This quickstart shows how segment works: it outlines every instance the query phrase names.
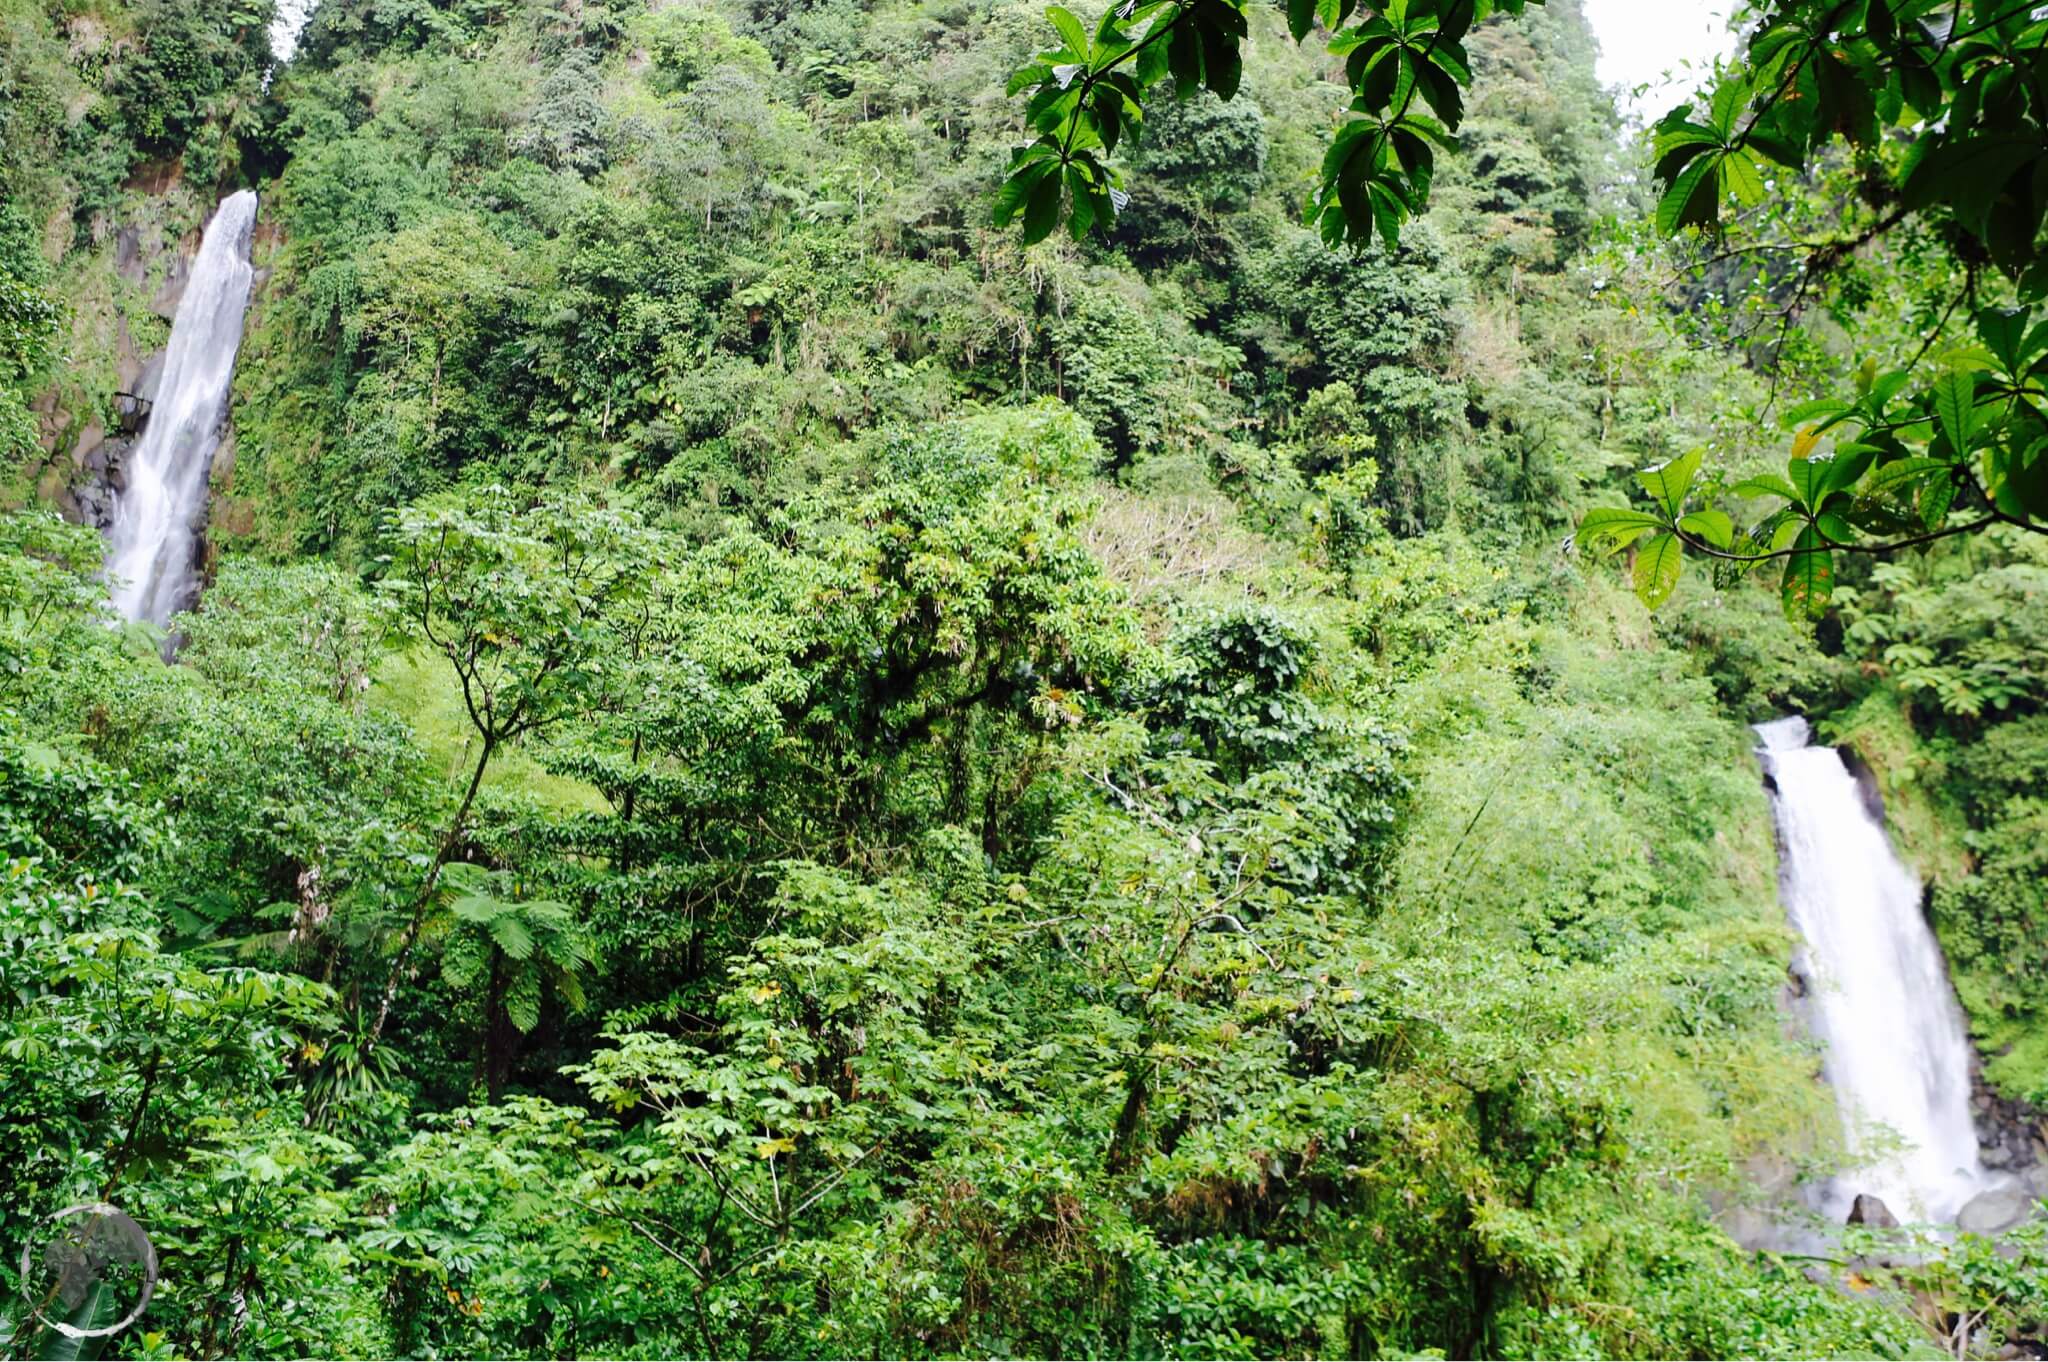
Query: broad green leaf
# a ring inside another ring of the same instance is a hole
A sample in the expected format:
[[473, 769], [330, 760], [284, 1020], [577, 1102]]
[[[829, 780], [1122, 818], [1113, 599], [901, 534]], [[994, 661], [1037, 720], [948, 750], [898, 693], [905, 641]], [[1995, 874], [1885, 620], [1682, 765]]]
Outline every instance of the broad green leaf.
[[1682, 546], [1676, 534], [1667, 531], [1659, 534], [1639, 550], [1634, 563], [1633, 580], [1635, 592], [1647, 608], [1655, 610], [1668, 600], [1678, 582], [1683, 563]]
[[1868, 475], [1863, 484], [1863, 495], [1873, 497], [1907, 488], [1922, 481], [1935, 472], [1947, 471], [1951, 465], [1939, 459], [1925, 458], [1910, 458], [1883, 465]]
[[1069, 231], [1076, 241], [1083, 239], [1096, 217], [1097, 200], [1092, 192], [1092, 187], [1080, 165], [1069, 166], [1066, 176], [1070, 191]]
[[1872, 406], [1879, 411], [1911, 382], [1912, 371], [1908, 369], [1899, 369], [1880, 374], [1872, 384], [1869, 396]]
[[1974, 414], [1975, 374], [1963, 369], [1951, 369], [1938, 379], [1934, 388], [1935, 417], [1958, 459], [1969, 452], [1971, 438], [1974, 433]]
[[[2020, 309], [1987, 308], [1979, 310], [1975, 318], [1979, 337], [1986, 349], [1994, 356], [2001, 371], [2011, 376], [2017, 376], [2027, 368], [2034, 356], [2028, 344], [2029, 313]], [[2034, 338], [2039, 339], [2041, 328], [2035, 327]]]
[[992, 222], [998, 228], [1007, 227], [1041, 180], [1056, 168], [1056, 163], [1049, 159], [1037, 159], [1012, 172], [998, 191], [992, 207]]
[[1611, 555], [1648, 532], [1661, 528], [1664, 522], [1656, 517], [1632, 509], [1616, 508], [1597, 508], [1586, 512], [1573, 536], [1580, 547], [1598, 550]]
[[1825, 463], [1817, 463], [1805, 457], [1796, 455], [1787, 462], [1786, 474], [1789, 484], [1794, 490], [1794, 499], [1800, 504], [1810, 509], [1816, 505], [1819, 494], [1824, 485], [1827, 469]]
[[1716, 548], [1726, 551], [1731, 551], [1734, 534], [1734, 525], [1731, 517], [1722, 511], [1709, 509], [1690, 513], [1679, 520], [1679, 526], [1688, 533]]
[[1720, 186], [1723, 193], [1746, 208], [1753, 207], [1762, 202], [1765, 195], [1764, 180], [1753, 158], [1746, 152], [1735, 152], [1722, 157], [1720, 164]]
[[[89, 1285], [79, 1306], [66, 1320], [75, 1330], [107, 1329], [120, 1318], [120, 1305], [115, 1287], [110, 1282], [100, 1281]], [[109, 1337], [103, 1334], [74, 1337], [49, 1327], [43, 1331], [42, 1345], [37, 1356], [45, 1362], [92, 1362], [101, 1357]]]
[[1851, 404], [1839, 398], [1823, 397], [1800, 403], [1787, 410], [1780, 419], [1782, 427], [1789, 428], [1810, 422], [1821, 421], [1821, 429], [1825, 429], [1827, 424], [1832, 424], [1822, 418], [1837, 417], [1851, 410]]
[[2026, 451], [2003, 452], [1994, 460], [1994, 504], [2005, 514], [2037, 522], [2048, 518], [2048, 436], [2035, 441]]
[[1913, 164], [1902, 185], [1904, 206], [1917, 212], [1946, 201], [1953, 208], [1960, 222], [1980, 233], [1996, 199], [2018, 173], [2035, 163], [2043, 154], [2037, 130], [2031, 134], [2024, 129], [1950, 139], [1937, 135], [1927, 140], [1932, 144]]
[[1696, 449], [1677, 457], [1662, 465], [1639, 471], [1636, 475], [1637, 482], [1673, 517], [1678, 515], [1696, 478], [1703, 459], [1703, 452]]
[[1078, 17], [1063, 7], [1054, 4], [1046, 10], [1047, 17], [1065, 42], [1067, 51], [1078, 61], [1086, 62], [1091, 49], [1085, 29]]
[[1292, 37], [1298, 43], [1304, 40], [1313, 27], [1316, 19], [1316, 0], [1288, 0], [1287, 7], [1289, 30]]
[[1832, 556], [1815, 529], [1810, 525], [1802, 528], [1794, 545], [1795, 551], [1788, 559], [1781, 587], [1783, 608], [1789, 619], [1817, 619], [1824, 615], [1833, 587]]
[[1786, 480], [1775, 474], [1766, 474], [1740, 481], [1729, 489], [1734, 495], [1750, 498], [1762, 496], [1778, 496], [1794, 502], [1800, 500], [1798, 491]]
[[1062, 197], [1063, 181], [1061, 174], [1043, 174], [1030, 189], [1024, 210], [1023, 243], [1029, 245], [1045, 239], [1057, 225]]
[[1719, 152], [1710, 152], [1695, 159], [1680, 172], [1660, 199], [1656, 211], [1656, 228], [1661, 235], [1670, 236], [1686, 225], [1709, 225], [1718, 220], [1718, 184], [1715, 174], [1720, 158]]
[[[1660, 161], [1672, 151], [1689, 147], [1717, 147], [1721, 145], [1721, 137], [1713, 130], [1683, 119], [1673, 123], [1668, 117], [1656, 126], [1653, 138], [1653, 155]], [[1682, 115], [1686, 110], [1682, 108], [1676, 112]]]
[[1822, 475], [1822, 479], [1816, 490], [1818, 499], [1824, 501], [1830, 496], [1853, 487], [1869, 468], [1879, 451], [1876, 447], [1862, 444], [1838, 445], [1831, 458], [1815, 462]]
[[1747, 78], [1738, 77], [1724, 81], [1716, 90], [1710, 103], [1709, 122], [1725, 143], [1732, 138], [1739, 115], [1749, 104], [1754, 89]]
[[1842, 517], [1832, 512], [1824, 512], [1816, 517], [1815, 524], [1820, 534], [1832, 544], [1847, 545], [1855, 543], [1859, 536], [1851, 524]]
[[1921, 484], [1918, 500], [1918, 508], [1923, 525], [1930, 531], [1941, 528], [1957, 493], [1956, 481], [1952, 477], [1931, 477]]

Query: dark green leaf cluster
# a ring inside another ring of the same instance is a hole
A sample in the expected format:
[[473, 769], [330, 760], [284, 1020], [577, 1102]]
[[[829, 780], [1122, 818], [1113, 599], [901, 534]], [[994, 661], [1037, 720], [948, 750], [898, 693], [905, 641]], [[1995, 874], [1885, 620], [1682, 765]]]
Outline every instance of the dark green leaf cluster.
[[1703, 112], [1684, 105], [1656, 124], [1657, 174], [1666, 184], [1656, 212], [1661, 229], [1720, 223], [1724, 202], [1750, 209], [1762, 200], [1768, 175], [1800, 172], [1838, 138], [1872, 159], [1887, 136], [1910, 132], [1906, 153], [1894, 162], [1869, 161], [1874, 182], [1866, 191], [1900, 213], [1939, 211], [1983, 256], [2017, 281], [2024, 297], [2037, 300], [2048, 287], [2037, 253], [2048, 202], [2038, 187], [2048, 183], [2048, 115], [2041, 84], [2048, 71], [2048, 27], [2033, 7], [2002, 0], [1953, 5], [1931, 0], [1769, 4], [1749, 36], [1743, 66], [1719, 86]]
[[[1077, 17], [1055, 5], [1047, 14], [1063, 42], [1011, 76], [1009, 94], [1032, 91], [1025, 118], [1039, 138], [1016, 151], [994, 205], [995, 226], [1021, 220], [1026, 244], [1043, 239], [1064, 219], [1076, 239], [1112, 222], [1128, 197], [1111, 156], [1123, 137], [1143, 134], [1146, 95], [1170, 75], [1180, 100], [1204, 89], [1227, 101], [1239, 93], [1248, 25], [1242, 0], [1165, 0], [1106, 11], [1092, 37]], [[1496, 10], [1519, 14], [1525, 0], [1397, 0], [1368, 14], [1348, 0], [1288, 0], [1288, 27], [1297, 44], [1318, 28], [1331, 35], [1327, 51], [1342, 58], [1356, 116], [1342, 123], [1323, 158], [1319, 188], [1306, 213], [1327, 243], [1364, 244], [1377, 235], [1392, 250], [1404, 224], [1427, 206], [1438, 148], [1447, 147], [1463, 116], [1463, 87], [1471, 83], [1470, 60], [1462, 42], [1473, 26]]]
[[[1746, 479], [1726, 488], [1700, 483], [1702, 456], [1697, 451], [1637, 475], [1652, 509], [1597, 509], [1581, 518], [1576, 541], [1611, 553], [1633, 548], [1636, 593], [1654, 610], [1671, 596], [1688, 549], [1737, 568], [1783, 561], [1782, 596], [1787, 615], [1815, 620], [1826, 613], [1834, 585], [1836, 552], [1892, 552], [2002, 522], [2033, 529], [2048, 519], [2048, 321], [2033, 322], [2026, 312], [1992, 309], [1977, 314], [1977, 345], [1954, 352], [1929, 389], [1913, 393], [1910, 368], [1879, 374], [1869, 365], [1858, 375], [1856, 400], [1820, 399], [1792, 407], [1783, 420], [1798, 427], [1784, 472]], [[1696, 490], [1785, 503], [1749, 525], [1738, 540], [1736, 521], [1725, 510], [1692, 507]]]

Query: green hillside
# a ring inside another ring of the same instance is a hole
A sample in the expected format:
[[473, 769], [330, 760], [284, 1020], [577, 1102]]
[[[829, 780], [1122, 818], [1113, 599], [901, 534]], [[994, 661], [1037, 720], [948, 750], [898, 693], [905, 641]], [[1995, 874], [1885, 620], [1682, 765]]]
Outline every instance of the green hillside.
[[[1005, 84], [1060, 38], [1032, 0], [320, 0], [287, 63], [272, 62], [265, 0], [0, 0], [0, 851], [0, 1240], [22, 1245], [59, 1206], [111, 1200], [149, 1230], [162, 1280], [107, 1356], [2031, 1357], [2048, 1307], [2042, 1230], [1887, 1247], [1852, 1235], [1769, 1253], [1744, 1231], [1840, 1165], [1842, 1133], [1815, 1042], [1791, 1022], [1772, 818], [1744, 724], [1797, 709], [1867, 760], [1929, 901], [1998, 1108], [2022, 1154], [2047, 1096], [2047, 542], [2031, 522], [2040, 281], [1940, 186], [1898, 197], [1912, 119], [1777, 171], [1760, 205], [1727, 147], [1728, 238], [1658, 217], [1672, 168], [1614, 113], [1577, 0], [1486, 18], [1464, 36], [1463, 120], [1397, 232], [1332, 246], [1306, 213], [1359, 78], [1279, 7], [1249, 6], [1236, 96], [1164, 74], [1116, 156], [1128, 202], [1082, 233], [996, 226], [992, 210], [1036, 107]], [[260, 195], [253, 292], [207, 515], [200, 603], [166, 631], [102, 618], [101, 543], [144, 386], [214, 205], [240, 187]], [[1871, 555], [1689, 519], [1631, 472], [1704, 455], [1703, 493], [1806, 461], [1838, 412], [1798, 403], [1936, 369], [1922, 411], [1871, 410], [1854, 533], [1917, 542]], [[2043, 26], [1995, 19], [2005, 97], [2032, 111]], [[1741, 573], [1742, 544], [1829, 573], [1824, 590]], [[1641, 519], [1617, 576], [1595, 531], [1625, 501]], [[0, 1304], [0, 1349], [43, 1348], [35, 1320]], [[1811, 237], [1892, 220], [1821, 262]]]

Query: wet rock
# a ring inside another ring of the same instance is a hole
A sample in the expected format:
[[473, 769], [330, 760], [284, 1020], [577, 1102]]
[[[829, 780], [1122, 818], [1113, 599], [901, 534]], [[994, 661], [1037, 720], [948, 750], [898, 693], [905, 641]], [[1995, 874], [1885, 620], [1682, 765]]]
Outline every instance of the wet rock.
[[151, 311], [168, 322], [174, 320], [188, 281], [190, 270], [190, 253], [182, 249], [168, 255], [164, 279], [149, 305]]
[[1863, 1225], [1875, 1228], [1896, 1228], [1899, 1222], [1880, 1197], [1860, 1192], [1853, 1201], [1845, 1223], [1852, 1225]]
[[132, 435], [139, 431], [150, 410], [150, 403], [129, 392], [116, 393], [114, 399], [119, 428], [123, 434]]
[[1836, 749], [1855, 782], [1864, 808], [1871, 820], [1882, 827], [1886, 821], [1885, 805], [1879, 780], [1875, 771], [1862, 754], [1851, 747], [1844, 746]]
[[84, 468], [88, 466], [88, 460], [99, 450], [105, 439], [105, 432], [98, 420], [88, 420], [78, 434], [71, 448], [71, 456], [75, 467]]
[[2033, 1199], [2025, 1189], [2016, 1187], [1990, 1190], [1979, 1194], [1964, 1205], [1957, 1218], [1957, 1228], [1970, 1233], [1989, 1234], [2009, 1228], [2027, 1217], [2033, 1206]]
[[223, 492], [232, 488], [236, 454], [236, 433], [231, 426], [222, 432], [209, 471], [209, 484], [214, 490]]
[[160, 349], [143, 359], [135, 380], [129, 391], [146, 402], [153, 403], [161, 379], [167, 351]]
[[139, 288], [146, 282], [147, 267], [142, 257], [139, 232], [135, 226], [124, 226], [115, 235], [114, 267], [117, 274], [128, 283]]
[[76, 521], [104, 530], [113, 523], [113, 492], [103, 484], [96, 482], [83, 482], [67, 490], [69, 504], [65, 509]]
[[1979, 1156], [1980, 1162], [1985, 1168], [2002, 1169], [2010, 1166], [2014, 1160], [2010, 1150], [2001, 1145], [1994, 1144], [1982, 1147]]

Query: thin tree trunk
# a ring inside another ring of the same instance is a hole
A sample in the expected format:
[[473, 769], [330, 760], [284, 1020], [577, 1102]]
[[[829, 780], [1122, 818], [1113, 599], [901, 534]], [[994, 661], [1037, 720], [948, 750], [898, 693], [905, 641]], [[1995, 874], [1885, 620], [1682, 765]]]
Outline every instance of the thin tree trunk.
[[413, 903], [412, 914], [385, 986], [378, 1013], [365, 1046], [366, 1053], [379, 1043], [406, 966], [417, 941], [439, 876], [449, 859], [465, 825], [495, 746], [493, 741], [486, 739], [462, 802], [441, 841]]
[[152, 1047], [151, 1055], [142, 1075], [142, 1087], [121, 1146], [102, 1190], [102, 1198], [110, 1196], [120, 1179], [136, 1148], [156, 1086], [163, 1056], [162, 1046]]

